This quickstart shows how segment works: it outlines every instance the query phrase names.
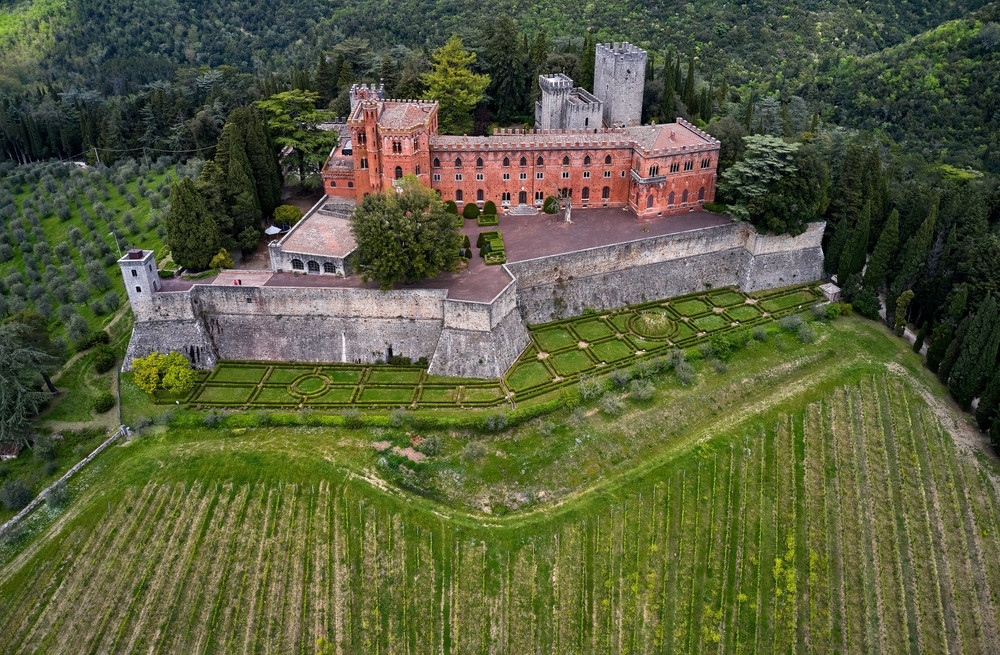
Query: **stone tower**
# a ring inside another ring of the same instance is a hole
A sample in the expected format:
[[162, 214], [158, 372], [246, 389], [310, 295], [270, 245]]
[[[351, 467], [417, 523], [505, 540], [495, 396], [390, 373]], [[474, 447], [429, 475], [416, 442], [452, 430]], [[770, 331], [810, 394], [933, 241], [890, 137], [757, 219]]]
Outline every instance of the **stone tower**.
[[129, 300], [137, 320], [148, 318], [148, 314], [151, 310], [153, 292], [159, 290], [161, 286], [153, 251], [131, 249], [118, 262], [122, 273]]
[[541, 100], [536, 106], [535, 128], [540, 129], [550, 130], [557, 129], [564, 129], [564, 112], [566, 104], [573, 86], [573, 81], [567, 76], [560, 73], [540, 75], [538, 79], [541, 93]]
[[633, 126], [641, 124], [642, 106], [647, 57], [647, 52], [627, 42], [596, 45], [595, 59], [594, 95], [603, 102], [603, 122], [610, 127]]

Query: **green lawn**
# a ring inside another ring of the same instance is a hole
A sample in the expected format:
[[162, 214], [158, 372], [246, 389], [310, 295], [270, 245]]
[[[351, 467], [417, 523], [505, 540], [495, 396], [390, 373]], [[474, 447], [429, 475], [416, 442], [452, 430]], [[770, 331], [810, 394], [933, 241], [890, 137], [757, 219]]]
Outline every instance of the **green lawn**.
[[517, 391], [538, 386], [546, 383], [553, 378], [547, 367], [540, 361], [536, 360], [534, 361], [524, 361], [516, 364], [507, 375], [506, 380], [508, 386], [512, 391]]
[[292, 390], [303, 395], [313, 395], [327, 387], [327, 380], [318, 375], [309, 375], [296, 381], [292, 386]]
[[592, 368], [594, 364], [584, 351], [580, 350], [573, 350], [566, 352], [551, 356], [550, 361], [554, 369], [563, 377], [570, 376]]
[[761, 316], [761, 311], [752, 305], [742, 305], [737, 307], [732, 307], [726, 310], [726, 313], [732, 320], [742, 322], [751, 321]]
[[211, 384], [207, 384], [194, 399], [195, 403], [245, 404], [256, 387], [248, 386], [211, 386]]
[[799, 291], [775, 298], [762, 300], [759, 304], [764, 310], [772, 313], [795, 306], [810, 304], [816, 300], [816, 296], [808, 291]]
[[240, 366], [222, 363], [209, 378], [209, 383], [216, 382], [234, 382], [259, 383], [264, 377], [269, 367], [263, 366]]
[[461, 400], [462, 403], [489, 403], [497, 401], [505, 397], [502, 387], [497, 386], [467, 386], [462, 389]]
[[414, 394], [414, 389], [408, 388], [366, 387], [361, 392], [357, 402], [360, 404], [370, 403], [375, 404], [384, 404], [403, 405], [412, 402]]
[[612, 339], [592, 346], [591, 350], [599, 361], [610, 363], [635, 355], [635, 351], [631, 345], [625, 341], [616, 339]]
[[534, 333], [534, 338], [540, 349], [545, 352], [551, 352], [577, 345], [579, 340], [572, 335], [569, 331], [562, 327], [556, 327], [550, 329], [542, 330]]
[[424, 385], [421, 390], [419, 400], [422, 403], [431, 403], [454, 404], [458, 398], [458, 387], [436, 387]]
[[715, 331], [721, 329], [730, 325], [730, 322], [722, 315], [717, 314], [707, 315], [692, 320], [693, 325], [700, 331], [709, 332]]
[[420, 380], [423, 370], [402, 369], [402, 370], [391, 367], [385, 367], [383, 368], [373, 368], [367, 380], [368, 384], [417, 384]]
[[263, 387], [254, 399], [255, 403], [269, 404], [298, 405], [301, 401], [301, 397], [290, 394], [287, 386], [274, 387]]
[[357, 383], [360, 379], [364, 369], [338, 368], [332, 368], [323, 368], [322, 372], [328, 376], [334, 383], [353, 384]]
[[306, 405], [335, 404], [345, 404], [350, 402], [355, 392], [355, 387], [331, 387], [320, 396], [307, 400]]
[[302, 376], [310, 374], [315, 369], [309, 368], [296, 368], [279, 366], [275, 366], [266, 379], [266, 383], [271, 384], [289, 384]]
[[708, 295], [707, 300], [715, 306], [718, 307], [729, 307], [735, 305], [740, 304], [745, 302], [745, 297], [740, 293], [732, 291], [726, 291]]
[[664, 338], [673, 335], [677, 328], [676, 323], [664, 309], [652, 309], [639, 312], [637, 316], [631, 321], [630, 326], [631, 330], [640, 336], [654, 338]]
[[676, 312], [682, 316], [686, 316], [691, 317], [703, 314], [711, 310], [712, 306], [710, 302], [707, 302], [697, 298], [677, 302], [669, 304]]
[[597, 319], [573, 323], [573, 329], [582, 341], [591, 342], [613, 335], [615, 333], [604, 320]]

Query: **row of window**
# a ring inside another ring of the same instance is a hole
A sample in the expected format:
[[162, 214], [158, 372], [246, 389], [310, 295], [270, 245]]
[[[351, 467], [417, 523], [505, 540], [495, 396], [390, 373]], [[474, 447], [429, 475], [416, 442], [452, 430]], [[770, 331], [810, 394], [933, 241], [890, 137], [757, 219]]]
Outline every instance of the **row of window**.
[[[395, 172], [395, 179], [401, 179], [403, 175], [402, 167], [396, 167]], [[432, 181], [439, 182], [442, 180], [442, 176], [439, 172], [432, 175]], [[563, 171], [561, 174], [561, 179], [566, 180], [570, 179], [570, 171]], [[511, 178], [511, 173], [502, 173], [502, 181], [509, 181]], [[463, 181], [463, 174], [458, 173], [454, 175], [454, 180], [458, 182]], [[527, 181], [527, 173], [523, 172], [519, 174], [519, 181]], [[476, 181], [484, 181], [484, 174], [478, 172], [475, 177]], [[536, 180], [544, 180], [544, 172], [536, 172]], [[591, 179], [590, 171], [583, 171], [583, 179]], [[611, 178], [611, 171], [606, 170], [603, 177], [607, 179]], [[623, 170], [620, 175], [624, 177], [625, 173]]]
[[[291, 260], [291, 265], [293, 270], [308, 270], [309, 273], [320, 273], [320, 264], [315, 261], [311, 260], [308, 261], [304, 264], [302, 260], [296, 258]], [[324, 262], [322, 265], [323, 273], [332, 274], [336, 273], [336, 269], [333, 263], [329, 262]]]
[[[694, 160], [683, 161], [683, 171], [691, 171], [694, 167]], [[681, 162], [673, 162], [669, 167], [672, 174], [680, 171]], [[700, 163], [702, 169], [710, 168], [711, 164], [711, 158], [703, 158]], [[657, 176], [659, 169], [659, 165], [652, 165], [650, 169], [649, 177]], [[441, 162], [439, 158], [435, 157], [432, 163], [432, 168], [441, 168]], [[457, 157], [454, 161], [454, 168], [461, 168], [463, 164], [461, 157]], [[526, 167], [528, 159], [522, 155], [519, 162], [519, 167]], [[543, 156], [538, 156], [535, 165], [540, 167], [545, 165]], [[484, 159], [479, 157], [476, 161], [476, 168], [484, 168]], [[505, 156], [502, 163], [502, 167], [510, 167], [510, 158]], [[604, 158], [604, 165], [612, 165], [612, 159], [610, 154]], [[563, 156], [562, 165], [567, 167], [570, 163], [569, 156]], [[584, 159], [584, 166], [591, 166], [591, 158], [588, 154]], [[367, 167], [366, 160], [362, 158], [362, 169]]]
[[[590, 198], [590, 187], [583, 187], [581, 191], [581, 200], [587, 202]], [[501, 194], [501, 202], [508, 205], [511, 201], [511, 192], [507, 191]], [[610, 187], [606, 186], [602, 188], [601, 195], [602, 200], [608, 200], [610, 196]], [[482, 188], [476, 191], [476, 202], [483, 202], [486, 194]], [[676, 197], [675, 192], [671, 191], [668, 196], [668, 206], [676, 205]], [[464, 202], [463, 190], [455, 190], [455, 202]], [[684, 190], [681, 195], [681, 204], [689, 203], [689, 190]], [[519, 194], [519, 203], [527, 203], [527, 192], [522, 190]], [[535, 201], [544, 200], [545, 191], [535, 191]], [[652, 208], [654, 203], [654, 195], [648, 195], [646, 204], [646, 208]], [[703, 202], [705, 198], [705, 190], [703, 186], [698, 193], [698, 201]]]

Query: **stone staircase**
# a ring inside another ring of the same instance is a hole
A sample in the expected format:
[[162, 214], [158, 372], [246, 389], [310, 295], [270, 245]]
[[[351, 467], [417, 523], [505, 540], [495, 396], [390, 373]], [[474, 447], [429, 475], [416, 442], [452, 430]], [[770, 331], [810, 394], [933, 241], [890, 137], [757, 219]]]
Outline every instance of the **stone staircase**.
[[507, 215], [520, 216], [533, 216], [538, 214], [538, 210], [531, 206], [523, 203], [518, 205], [507, 211]]

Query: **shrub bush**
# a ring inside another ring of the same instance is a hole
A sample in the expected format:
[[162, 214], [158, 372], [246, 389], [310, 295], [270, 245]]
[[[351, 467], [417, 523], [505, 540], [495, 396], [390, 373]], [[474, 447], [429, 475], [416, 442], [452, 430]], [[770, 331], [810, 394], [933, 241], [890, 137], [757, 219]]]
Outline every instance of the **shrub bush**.
[[497, 215], [497, 208], [495, 204], [492, 200], [488, 200], [484, 203], [483, 214], [490, 215]]
[[116, 360], [114, 353], [109, 346], [101, 344], [94, 352], [93, 361], [95, 371], [100, 374], [106, 373], [114, 367]]
[[620, 389], [624, 389], [631, 379], [631, 372], [626, 369], [616, 369], [611, 374], [610, 378], [614, 386]]
[[753, 331], [753, 336], [754, 340], [761, 342], [767, 341], [768, 337], [768, 332], [764, 326], [756, 326]]
[[344, 410], [341, 414], [343, 418], [345, 427], [354, 429], [362, 427], [361, 412], [355, 407], [351, 407]]
[[68, 488], [65, 481], [59, 481], [49, 489], [46, 495], [46, 499], [48, 504], [58, 508], [65, 506], [69, 498]]
[[815, 330], [810, 325], [803, 323], [797, 328], [797, 335], [800, 341], [804, 344], [814, 343], [817, 337]]
[[425, 438], [421, 444], [417, 448], [418, 451], [426, 455], [431, 456], [439, 454], [443, 448], [443, 443], [439, 436], [431, 436]]
[[637, 402], [647, 402], [652, 399], [654, 392], [654, 387], [652, 383], [646, 380], [636, 379], [629, 384], [629, 390], [630, 398]]
[[469, 203], [464, 206], [462, 213], [463, 217], [470, 220], [478, 218], [480, 214], [480, 210], [477, 204], [473, 203]]
[[497, 214], [483, 214], [477, 217], [477, 225], [481, 227], [494, 226], [498, 225], [499, 222]]
[[458, 215], [458, 211], [457, 204], [451, 200], [447, 200], [444, 204], [445, 211], [454, 215]]
[[724, 213], [728, 211], [728, 207], [724, 203], [706, 202], [701, 206], [704, 210], [716, 213]]
[[624, 410], [624, 404], [618, 394], [614, 393], [607, 393], [601, 398], [600, 405], [600, 411], [605, 414], [611, 416], [616, 416]]
[[498, 432], [508, 428], [508, 420], [506, 414], [502, 413], [498, 413], [496, 414], [492, 414], [486, 417], [484, 424], [485, 429], [490, 432]]
[[109, 392], [105, 392], [96, 397], [93, 404], [93, 408], [96, 413], [102, 413], [106, 412], [115, 406], [115, 400], [113, 395]]
[[18, 511], [22, 509], [32, 500], [32, 492], [22, 480], [6, 480], [0, 488], [0, 500], [6, 509], [12, 511]]
[[781, 329], [788, 332], [794, 332], [798, 330], [803, 323], [802, 317], [798, 314], [791, 314], [780, 319], [778, 323]]
[[543, 206], [543, 212], [547, 214], [554, 214], [558, 211], [559, 207], [559, 203], [558, 199], [554, 196], [549, 196], [544, 199]]
[[585, 402], [599, 396], [603, 393], [605, 384], [603, 380], [593, 376], [585, 376], [580, 378], [579, 383], [579, 389], [581, 397]]
[[463, 457], [471, 462], [475, 462], [480, 460], [486, 456], [487, 452], [486, 448], [482, 442], [478, 441], [469, 441], [463, 449]]
[[689, 386], [694, 381], [695, 375], [693, 367], [686, 360], [680, 360], [675, 362], [674, 369], [679, 383], [683, 386]]

